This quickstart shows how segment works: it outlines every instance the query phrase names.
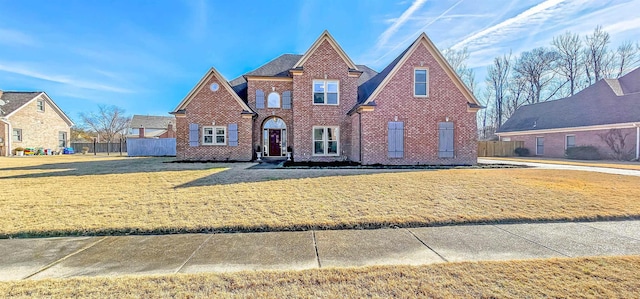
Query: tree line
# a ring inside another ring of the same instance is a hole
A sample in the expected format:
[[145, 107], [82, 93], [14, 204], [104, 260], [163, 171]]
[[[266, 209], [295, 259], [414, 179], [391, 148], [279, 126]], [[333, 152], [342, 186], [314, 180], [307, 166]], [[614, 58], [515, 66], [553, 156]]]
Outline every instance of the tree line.
[[465, 64], [470, 55], [467, 49], [442, 51], [444, 55], [461, 78], [486, 107], [478, 113], [479, 139], [488, 139], [494, 136], [495, 131], [521, 106], [563, 98], [573, 95], [603, 78], [618, 78], [637, 67], [640, 62], [640, 46], [637, 42], [625, 41], [616, 48], [610, 48], [611, 35], [599, 26], [591, 33], [583, 36], [568, 31], [553, 38], [549, 46], [538, 47], [514, 56], [511, 52], [494, 58], [491, 65], [487, 67], [484, 90], [479, 90], [473, 70]]

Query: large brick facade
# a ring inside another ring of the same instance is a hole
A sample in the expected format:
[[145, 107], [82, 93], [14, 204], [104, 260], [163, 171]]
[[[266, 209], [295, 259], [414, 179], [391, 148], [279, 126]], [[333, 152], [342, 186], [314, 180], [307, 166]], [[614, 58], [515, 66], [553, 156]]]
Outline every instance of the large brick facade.
[[[294, 161], [316, 161], [323, 162], [348, 160], [369, 164], [413, 165], [418, 164], [476, 164], [476, 132], [475, 109], [469, 109], [470, 101], [477, 104], [473, 97], [461, 91], [460, 83], [439, 54], [434, 55], [435, 48], [423, 34], [412, 46], [419, 43], [415, 50], [402, 52], [409, 56], [398, 65], [386, 85], [382, 86], [374, 100], [377, 106], [371, 110], [359, 110], [359, 86], [374, 76], [360, 78], [363, 74], [326, 31], [296, 63], [287, 64], [286, 72], [279, 68], [284, 62], [278, 59], [243, 77], [233, 80], [238, 96], [244, 95], [243, 104], [239, 104], [232, 94], [222, 90], [213, 93], [208, 87], [213, 83], [228, 84], [221, 77], [211, 76], [205, 80], [173, 112], [177, 117], [177, 154], [179, 159], [192, 160], [251, 160], [257, 147], [262, 150], [267, 146], [263, 133], [265, 122], [273, 118], [282, 119], [286, 125], [287, 146], [292, 148]], [[239, 123], [239, 143], [238, 147], [189, 145], [189, 124], [208, 125], [213, 121], [218, 125]], [[338, 153], [334, 155], [319, 155], [314, 153], [314, 127], [338, 127]], [[404, 141], [405, 150], [402, 158], [388, 158], [387, 123], [391, 121], [401, 121], [405, 122]], [[338, 81], [338, 105], [314, 104], [314, 80]], [[454, 155], [450, 158], [438, 158], [438, 123], [446, 121], [454, 124]], [[413, 97], [414, 70], [417, 66], [429, 68], [429, 97]], [[292, 109], [268, 108], [268, 94], [275, 92], [280, 96], [282, 103], [284, 91], [292, 91]], [[265, 108], [256, 105], [256, 89], [264, 92]], [[264, 76], [265, 70], [271, 70], [275, 74]], [[246, 93], [242, 88], [239, 82], [246, 82]]]
[[[70, 135], [70, 128], [72, 124], [66, 116], [61, 115], [62, 112], [52, 105], [50, 101], [43, 93], [35, 99], [27, 103], [23, 106], [7, 117], [8, 124], [0, 120], [0, 137], [4, 138], [0, 146], [0, 155], [10, 155], [14, 149], [18, 147], [29, 148], [41, 148], [56, 151], [60, 151], [60, 133], [65, 133], [66, 137], [66, 146], [68, 146]], [[9, 149], [9, 140], [13, 138], [12, 133], [16, 129], [21, 131], [22, 137], [22, 141], [15, 141], [11, 140], [11, 153]], [[42, 101], [44, 105], [44, 111], [38, 110], [38, 101]]]

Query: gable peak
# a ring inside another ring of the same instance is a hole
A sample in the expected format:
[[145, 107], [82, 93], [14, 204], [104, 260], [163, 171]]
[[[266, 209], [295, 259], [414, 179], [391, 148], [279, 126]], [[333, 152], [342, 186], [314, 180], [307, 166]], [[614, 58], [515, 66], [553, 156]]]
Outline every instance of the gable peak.
[[293, 68], [298, 68], [302, 67], [307, 60], [324, 41], [327, 41], [334, 49], [344, 61], [348, 66], [351, 69], [357, 70], [358, 69], [354, 62], [353, 62], [329, 32], [326, 28], [322, 33], [294, 66]]

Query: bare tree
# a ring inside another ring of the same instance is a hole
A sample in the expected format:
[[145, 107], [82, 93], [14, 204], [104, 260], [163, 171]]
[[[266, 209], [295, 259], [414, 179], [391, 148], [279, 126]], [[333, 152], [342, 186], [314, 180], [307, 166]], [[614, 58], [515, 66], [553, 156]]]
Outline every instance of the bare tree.
[[627, 148], [626, 140], [630, 133], [623, 134], [621, 129], [611, 129], [605, 133], [597, 134], [603, 142], [605, 142], [611, 151], [611, 158], [618, 160], [630, 160], [633, 156], [633, 148]]
[[517, 60], [513, 70], [521, 78], [527, 82], [528, 92], [527, 102], [530, 104], [546, 101], [553, 97], [562, 86], [550, 91], [546, 96], [546, 98], [542, 99], [542, 94], [546, 87], [550, 86], [555, 75], [554, 71], [556, 62], [558, 56], [556, 52], [544, 47], [539, 47], [527, 52], [523, 52]]
[[527, 83], [526, 79], [516, 74], [517, 75], [512, 75], [509, 79], [508, 87], [508, 91], [505, 103], [506, 107], [504, 113], [505, 118], [509, 118], [517, 109], [525, 103], [526, 99], [530, 97]]
[[125, 110], [119, 107], [115, 106], [98, 105], [98, 111], [87, 114], [82, 112], [80, 116], [84, 124], [103, 137], [110, 143], [114, 141], [114, 137], [119, 133], [122, 133], [129, 125], [131, 118], [125, 115]]
[[630, 41], [626, 41], [619, 46], [615, 52], [609, 52], [609, 58], [605, 66], [603, 66], [603, 75], [608, 78], [619, 78], [637, 66], [640, 61], [640, 45], [634, 44]]
[[597, 26], [592, 34], [585, 36], [585, 44], [584, 57], [585, 67], [588, 83], [590, 85], [603, 78], [605, 67], [609, 62], [610, 58], [608, 49], [608, 45], [610, 42], [610, 34], [602, 30], [602, 26]]
[[475, 74], [474, 70], [468, 67], [466, 63], [470, 55], [468, 49], [466, 47], [461, 50], [455, 50], [450, 48], [443, 51], [443, 55], [445, 58], [461, 79], [467, 86], [474, 95], [475, 93], [476, 84], [475, 79]]
[[574, 95], [577, 91], [580, 76], [584, 73], [582, 66], [581, 68], [582, 60], [582, 42], [578, 34], [573, 34], [568, 31], [562, 35], [557, 36], [553, 38], [552, 44], [558, 54], [557, 57], [558, 59], [555, 70], [568, 83], [569, 95]]
[[488, 89], [493, 98], [493, 102], [496, 116], [495, 123], [495, 127], [499, 128], [503, 122], [504, 108], [508, 82], [511, 68], [511, 54], [494, 58], [493, 64], [488, 67], [486, 81]]

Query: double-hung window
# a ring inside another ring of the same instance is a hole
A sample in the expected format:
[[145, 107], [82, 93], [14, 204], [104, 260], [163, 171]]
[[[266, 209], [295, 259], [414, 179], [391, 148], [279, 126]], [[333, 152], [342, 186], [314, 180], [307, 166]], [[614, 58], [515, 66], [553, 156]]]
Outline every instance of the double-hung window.
[[428, 82], [428, 69], [424, 68], [422, 69], [415, 69], [414, 72], [414, 96], [419, 97], [428, 97], [429, 94], [428, 89], [429, 89]]
[[226, 145], [226, 127], [218, 126], [214, 127], [203, 127], [203, 136], [202, 145]]
[[37, 111], [42, 112], [46, 111], [45, 110], [45, 104], [44, 100], [37, 100]]
[[339, 80], [313, 80], [313, 103], [317, 105], [338, 105], [339, 101]]
[[63, 131], [59, 132], [59, 147], [67, 147], [67, 132], [61, 132]]
[[337, 156], [339, 152], [339, 127], [313, 127], [313, 136], [314, 150], [313, 155], [322, 156]]
[[17, 142], [21, 142], [23, 138], [22, 131], [21, 129], [13, 129], [12, 134], [12, 141]]

